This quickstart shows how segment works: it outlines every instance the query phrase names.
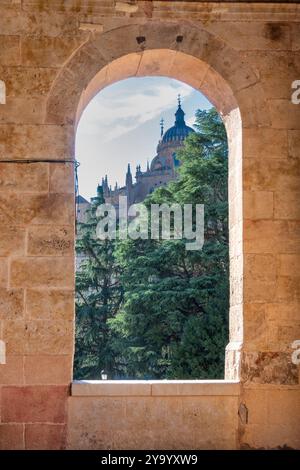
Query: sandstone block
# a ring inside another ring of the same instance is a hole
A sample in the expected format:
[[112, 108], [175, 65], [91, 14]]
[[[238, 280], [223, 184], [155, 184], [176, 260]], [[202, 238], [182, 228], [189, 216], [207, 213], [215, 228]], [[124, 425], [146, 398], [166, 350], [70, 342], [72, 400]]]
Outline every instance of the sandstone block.
[[39, 320], [35, 321], [28, 321], [25, 326], [26, 332], [26, 337], [25, 352], [30, 355], [62, 355], [73, 354], [74, 346], [74, 326], [73, 322], [67, 321], [50, 321]]
[[292, 46], [292, 50], [298, 51], [300, 50], [300, 46], [299, 29], [299, 24], [297, 23], [293, 24], [293, 23], [290, 25], [291, 29], [291, 34]]
[[72, 226], [35, 226], [29, 227], [28, 234], [27, 254], [31, 256], [43, 256], [47, 255], [60, 256], [72, 256], [74, 253], [74, 230]]
[[244, 273], [245, 277], [252, 280], [271, 281], [275, 281], [277, 276], [277, 268], [276, 257], [271, 254], [246, 254], [244, 258]]
[[270, 302], [274, 299], [276, 291], [276, 280], [268, 280], [252, 279], [247, 276], [244, 280], [244, 302]]
[[266, 159], [262, 160], [258, 158], [250, 158], [244, 160], [244, 187], [246, 190], [273, 191], [278, 191], [282, 192], [291, 191], [296, 191], [299, 189], [300, 171], [300, 165], [298, 165], [297, 160], [286, 159], [284, 160], [278, 160]]
[[244, 224], [244, 247], [245, 253], [295, 253], [299, 252], [300, 246], [300, 223], [297, 221], [291, 221], [279, 220], [275, 221], [267, 220], [259, 220], [253, 221], [247, 220]]
[[269, 191], [244, 191], [243, 195], [244, 199], [244, 218], [249, 219], [255, 220], [260, 219], [273, 219], [273, 192]]
[[22, 98], [7, 97], [6, 101], [6, 105], [1, 110], [0, 120], [0, 124], [10, 123], [17, 124], [43, 124], [45, 119], [46, 106], [46, 102], [45, 98], [41, 97], [20, 97]]
[[269, 103], [266, 99], [261, 83], [255, 83], [255, 84], [241, 90], [237, 92], [235, 96], [240, 107], [242, 118], [243, 126], [244, 128], [267, 127], [271, 124], [271, 120], [269, 107]]
[[0, 320], [11, 320], [17, 319], [23, 316], [24, 308], [24, 291], [21, 289], [7, 289], [0, 287]]
[[114, 11], [114, 5], [111, 0], [101, 0], [101, 2], [95, 1], [97, 2], [92, 4], [86, 3], [80, 3], [80, 11], [78, 5], [77, 0], [73, 0], [63, 3], [59, 0], [44, 0], [41, 4], [39, 0], [23, 0], [22, 6], [23, 10], [31, 14], [38, 12], [45, 12], [47, 13], [51, 12], [51, 15], [59, 13], [64, 13], [63, 18], [66, 18], [67, 15], [73, 14], [79, 11], [85, 15], [93, 13], [106, 14], [110, 13], [111, 15]]
[[256, 424], [260, 424], [262, 425], [267, 422], [268, 418], [268, 393], [266, 390], [250, 389], [245, 389], [244, 393], [243, 402], [247, 408], [248, 412], [248, 425]]
[[44, 288], [55, 287], [61, 287], [72, 288], [74, 284], [74, 261], [72, 257], [33, 257], [22, 258], [16, 258], [11, 261], [11, 283], [12, 287], [40, 287]]
[[20, 40], [19, 36], [14, 36], [0, 35], [0, 64], [6, 66], [15, 66], [20, 64]]
[[[262, 447], [268, 449], [283, 449], [285, 448], [298, 449], [300, 445], [299, 431], [295, 427], [294, 425], [282, 424], [278, 425], [262, 424], [254, 424], [245, 426], [245, 432], [243, 436], [243, 442], [242, 449], [261, 449]], [[285, 444], [281, 445], [283, 441]]]
[[56, 14], [55, 9], [50, 16], [47, 10], [40, 5], [35, 11], [27, 12], [24, 10], [34, 6], [32, 2], [23, 4], [21, 9], [21, 0], [11, 0], [8, 7], [1, 12], [0, 23], [0, 30], [2, 34], [11, 35], [49, 36], [54, 37], [62, 35], [69, 36], [76, 35], [78, 32], [78, 23], [76, 15], [72, 14], [60, 15], [62, 14]]
[[244, 306], [243, 328], [244, 332], [244, 343], [248, 347], [257, 348], [258, 350], [263, 349], [264, 351], [267, 347], [268, 341], [268, 326], [266, 320], [265, 303], [256, 303], [245, 303]]
[[[1, 365], [0, 370], [0, 381], [1, 385], [24, 385], [24, 375], [23, 371], [24, 363], [23, 356], [19, 355], [6, 355], [6, 364]], [[1, 430], [0, 433], [1, 436]], [[0, 447], [1, 449], [1, 443]], [[0, 441], [1, 442], [1, 438]]]
[[[223, 117], [231, 111], [236, 108], [236, 102], [232, 90], [223, 78], [211, 68], [208, 68], [205, 73], [205, 68], [206, 64], [201, 67], [201, 62], [193, 58], [193, 61], [198, 62], [197, 67], [193, 67], [196, 72], [197, 69], [197, 74], [194, 73], [191, 66], [191, 80], [190, 84], [201, 91], [216, 107]], [[181, 68], [181, 76], [184, 82], [185, 70]], [[180, 70], [178, 70], [179, 76], [180, 79]], [[176, 64], [175, 60], [174, 67]]]
[[[141, 53], [133, 53], [127, 56], [122, 57], [110, 63], [107, 67], [107, 77], [110, 83], [112, 83], [122, 79], [130, 77], [134, 77], [137, 73], [138, 67], [141, 60]], [[104, 67], [101, 72], [104, 71]], [[103, 80], [104, 76], [102, 79]]]
[[26, 325], [23, 319], [18, 319], [16, 320], [7, 320], [3, 321], [2, 332], [2, 338], [5, 342], [6, 346], [6, 351], [7, 355], [20, 355], [24, 354], [26, 341]]
[[278, 255], [278, 272], [280, 276], [284, 276], [299, 277], [300, 275], [300, 269], [299, 271], [300, 263], [300, 255], [296, 253], [294, 254], [282, 254]]
[[21, 39], [21, 54], [22, 64], [26, 66], [45, 67], [60, 67], [83, 42], [83, 38], [77, 37], [32, 37], [28, 36]]
[[[110, 63], [109, 66], [103, 66], [101, 70], [99, 71], [89, 83], [87, 87], [81, 93], [77, 108], [76, 117], [76, 125], [77, 125], [84, 110], [87, 105], [94, 96], [102, 89], [110, 83], [113, 83], [115, 75], [121, 78], [124, 76], [122, 70], [124, 59], [120, 58]], [[56, 97], [53, 117], [55, 122], [56, 117], [58, 117], [59, 121], [63, 121], [65, 116], [65, 112], [60, 107], [57, 99], [59, 94], [59, 90]], [[48, 119], [52, 120], [51, 119], [51, 106], [49, 105], [48, 113], [49, 111]], [[112, 67], [112, 75], [109, 79], [109, 73], [108, 71], [109, 67]], [[131, 58], [135, 54], [131, 54], [125, 57], [130, 63], [129, 57]], [[72, 79], [73, 75], [71, 73], [70, 78], [70, 83], [72, 83]], [[74, 111], [72, 108], [72, 116]]]
[[280, 303], [269, 303], [264, 305], [264, 307], [266, 314], [267, 323], [275, 322], [276, 325], [283, 325], [292, 323], [296, 324], [299, 319], [299, 304], [296, 302], [284, 302]]
[[143, 51], [145, 47], [143, 43], [139, 45], [136, 38], [142, 36], [147, 37], [146, 33], [140, 31], [140, 25], [128, 25], [122, 28], [119, 28], [117, 34], [112, 30], [100, 35], [95, 44], [100, 53], [99, 60], [101, 56], [104, 58], [106, 63], [110, 62], [118, 58], [131, 53], [137, 53]]
[[20, 67], [22, 66], [14, 67], [0, 66], [0, 77], [5, 81], [7, 88], [7, 97], [21, 97], [28, 96], [35, 97], [47, 95], [50, 90], [52, 84], [57, 73], [57, 68], [48, 68]]
[[270, 390], [267, 397], [268, 423], [272, 424], [281, 425], [284, 423], [294, 426], [295, 432], [300, 432], [300, 428], [299, 423], [298, 417], [300, 413], [300, 396], [298, 390], [283, 391], [285, 390]]
[[[6, 7], [1, 10], [0, 25], [0, 30], [2, 35], [6, 35], [11, 36], [20, 34], [22, 30], [22, 16], [19, 11], [11, 5], [5, 5]], [[24, 25], [24, 20], [23, 23]]]
[[147, 51], [142, 54], [141, 59], [137, 73], [137, 76], [151, 76], [155, 75], [160, 76], [169, 76], [170, 72], [176, 53], [175, 51], [153, 50], [151, 51]]
[[25, 384], [32, 385], [67, 385], [71, 382], [72, 374], [72, 365], [73, 361], [71, 355], [39, 355], [29, 355], [25, 356]]
[[59, 424], [25, 424], [25, 448], [29, 450], [61, 450], [65, 449], [66, 441], [66, 426]]
[[48, 163], [31, 163], [26, 164], [18, 163], [1, 163], [0, 159], [0, 191], [28, 192], [48, 192], [48, 184], [49, 186], [48, 177]]
[[300, 158], [300, 131], [296, 130], [289, 130], [288, 133], [288, 145], [289, 157], [294, 158]]
[[0, 224], [5, 225], [10, 225], [12, 220], [19, 225], [27, 226], [28, 224], [41, 225], [51, 225], [55, 224], [62, 225], [72, 225], [74, 222], [74, 196], [65, 194], [25, 193], [10, 193], [0, 192]]
[[300, 336], [300, 321], [293, 323], [285, 325], [279, 325], [277, 328], [277, 334], [274, 342], [274, 338], [273, 340], [273, 345], [275, 345], [277, 340], [277, 344], [281, 346], [281, 350], [289, 350], [292, 356], [292, 350], [291, 345], [295, 340], [295, 338], [299, 338]]
[[41, 321], [7, 320], [3, 321], [2, 336], [6, 344], [7, 355], [12, 354], [16, 355], [20, 354], [39, 355], [62, 355], [73, 354], [74, 344], [73, 330], [74, 326], [72, 321]]
[[64, 423], [66, 418], [65, 413], [65, 407], [67, 395], [67, 387], [63, 386], [31, 386], [17, 387], [10, 386], [2, 388], [2, 422], [7, 423], [34, 423], [43, 422]]
[[268, 128], [256, 129], [250, 128], [252, 129], [244, 129], [243, 147], [244, 157], [249, 158], [269, 159], [276, 158], [282, 159], [286, 158], [288, 151], [287, 132], [286, 130], [272, 129]]
[[59, 320], [73, 320], [74, 316], [74, 306], [75, 308], [74, 294], [73, 290], [61, 290], [57, 289], [53, 290], [45, 289], [28, 289], [26, 299], [26, 314], [30, 319]]
[[[0, 124], [0, 159], [58, 159], [71, 158], [74, 153], [73, 142], [73, 126], [39, 125], [28, 125]], [[30, 147], [28, 144], [30, 141]]]
[[270, 112], [271, 117], [272, 127], [276, 129], [293, 129], [300, 130], [300, 106], [292, 103], [291, 99], [285, 100], [277, 100], [273, 99], [268, 101]]
[[300, 302], [300, 277], [299, 272], [297, 277], [287, 275], [289, 276], [279, 276], [277, 283], [276, 296], [277, 300], [282, 301], [291, 302], [295, 301]]
[[[25, 251], [25, 230], [22, 228], [14, 226], [5, 226], [1, 225], [0, 228], [0, 256], [17, 255], [23, 255]], [[0, 165], [0, 173], [1, 171], [1, 163]]]
[[256, 104], [258, 104], [258, 99], [256, 103], [256, 94], [262, 97], [263, 95], [261, 86], [258, 82], [258, 76], [253, 69], [247, 66], [245, 62], [241, 62], [239, 55], [219, 39], [217, 44], [217, 38], [210, 36], [207, 46], [208, 46], [207, 56], [199, 56], [199, 58], [206, 60], [210, 64], [211, 68], [217, 71], [223, 79], [227, 81], [228, 85], [235, 94], [236, 97], [239, 96], [241, 100], [246, 99], [249, 95], [246, 90], [249, 89], [250, 94], [252, 94]]
[[0, 258], [0, 286], [3, 287], [7, 287], [8, 283], [8, 262], [7, 258], [1, 257]]
[[235, 49], [248, 51], [251, 50], [288, 50], [290, 46], [290, 29], [288, 24], [272, 22], [250, 22], [237, 21], [225, 22], [215, 21], [210, 23], [208, 29], [214, 33], [217, 34], [225, 40]]
[[23, 436], [24, 432], [24, 424], [0, 424], [0, 450], [24, 450], [24, 440]]
[[252, 352], [248, 351], [243, 353], [241, 365], [241, 378], [243, 382], [248, 382], [264, 384], [271, 384], [294, 385], [298, 383], [298, 367], [291, 362], [291, 356], [290, 352], [274, 351], [258, 351]]
[[[291, 84], [300, 73], [300, 58], [299, 54], [286, 51], [259, 51], [246, 52], [246, 56], [253, 67], [258, 73], [267, 99], [283, 99], [290, 100], [292, 91], [291, 88]], [[272, 72], [276, 69], [276, 73]]]
[[50, 164], [50, 184], [49, 191], [55, 193], [65, 193], [74, 194], [75, 189], [74, 188], [74, 179], [75, 169], [73, 163], [57, 163], [53, 164]]
[[[300, 220], [300, 191], [281, 191], [274, 193], [274, 218], [279, 219]], [[300, 186], [300, 176], [299, 178], [299, 188]]]

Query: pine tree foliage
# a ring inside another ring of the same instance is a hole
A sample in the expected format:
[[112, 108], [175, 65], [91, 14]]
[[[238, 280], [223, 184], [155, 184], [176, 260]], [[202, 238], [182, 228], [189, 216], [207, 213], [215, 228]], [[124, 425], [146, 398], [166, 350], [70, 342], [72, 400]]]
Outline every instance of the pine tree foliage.
[[179, 179], [171, 183], [167, 187], [156, 190], [146, 201], [149, 208], [152, 203], [204, 204], [205, 214], [205, 241], [202, 251], [187, 251], [185, 245], [188, 240], [128, 240], [118, 245], [117, 255], [122, 267], [122, 282], [125, 294], [124, 303], [120, 313], [110, 323], [115, 332], [120, 332], [125, 340], [123, 352], [127, 358], [127, 373], [132, 378], [219, 378], [223, 377], [225, 347], [228, 340], [228, 276], [228, 204], [227, 183], [228, 171], [226, 131], [216, 111], [213, 109], [209, 111], [197, 111], [197, 133], [191, 135], [186, 139], [184, 148], [178, 154], [181, 163]]
[[96, 214], [98, 205], [104, 203], [102, 188], [98, 186], [98, 195], [94, 200], [88, 213], [86, 222], [79, 224], [78, 230], [79, 234], [77, 241], [76, 248], [78, 259], [82, 260], [76, 276], [76, 345], [74, 367], [74, 374], [76, 379], [88, 378], [93, 379], [100, 378], [103, 370], [111, 376], [115, 374], [118, 369], [117, 358], [112, 349], [112, 335], [108, 323], [109, 319], [114, 317], [119, 311], [123, 298], [123, 289], [120, 283], [120, 268], [115, 258], [115, 241], [108, 239], [101, 241], [96, 238], [96, 229], [99, 219]]

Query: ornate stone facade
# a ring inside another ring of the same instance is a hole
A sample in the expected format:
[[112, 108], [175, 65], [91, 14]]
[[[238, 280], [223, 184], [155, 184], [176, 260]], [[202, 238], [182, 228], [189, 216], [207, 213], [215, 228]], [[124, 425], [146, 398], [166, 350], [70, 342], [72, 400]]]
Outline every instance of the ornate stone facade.
[[[185, 139], [189, 134], [195, 132], [192, 128], [186, 125], [184, 117], [185, 114], [181, 106], [180, 96], [178, 99], [178, 108], [175, 114], [175, 124], [164, 133], [163, 128], [163, 121], [161, 121], [161, 138], [157, 147], [157, 154], [150, 163], [147, 164], [147, 169], [143, 172], [140, 165], [137, 166], [135, 177], [136, 181], [134, 184], [129, 163], [128, 166], [125, 181], [125, 186], [121, 187], [116, 186], [112, 189], [108, 181], [107, 176], [103, 178], [101, 184], [106, 203], [113, 204], [118, 212], [119, 196], [127, 196], [128, 205], [141, 202], [158, 187], [167, 185], [168, 182], [174, 180], [177, 176], [177, 167], [181, 164], [176, 156], [176, 152], [181, 148]], [[83, 198], [79, 195], [77, 200], [78, 208], [78, 220], [81, 221], [85, 219], [84, 215], [90, 204]]]

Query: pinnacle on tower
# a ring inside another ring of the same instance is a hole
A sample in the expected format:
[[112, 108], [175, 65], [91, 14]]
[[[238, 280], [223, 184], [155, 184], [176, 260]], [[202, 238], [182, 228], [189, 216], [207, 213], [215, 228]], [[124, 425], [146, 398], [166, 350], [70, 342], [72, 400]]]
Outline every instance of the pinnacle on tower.
[[126, 187], [131, 187], [132, 185], [132, 177], [131, 170], [129, 162], [128, 164], [126, 176]]
[[178, 108], [175, 114], [175, 126], [185, 126], [185, 122], [184, 118], [185, 114], [181, 107], [181, 96], [179, 93], [178, 98]]
[[161, 133], [161, 138], [163, 136], [164, 130], [164, 120], [163, 117], [160, 121]]

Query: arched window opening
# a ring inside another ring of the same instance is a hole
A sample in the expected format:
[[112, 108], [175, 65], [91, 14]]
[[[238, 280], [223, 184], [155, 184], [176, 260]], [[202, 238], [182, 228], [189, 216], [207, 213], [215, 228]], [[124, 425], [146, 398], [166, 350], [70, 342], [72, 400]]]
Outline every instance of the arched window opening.
[[[228, 173], [228, 148], [225, 128], [216, 110], [202, 94], [182, 82], [160, 77], [148, 77], [123, 80], [105, 88], [92, 100], [83, 113], [77, 129], [76, 153], [81, 164], [79, 171], [79, 194], [77, 198], [77, 216], [76, 345], [74, 379], [223, 379], [225, 350], [228, 340], [229, 284]], [[165, 205], [169, 208], [169, 214], [151, 212], [154, 207]], [[142, 217], [140, 207], [137, 213], [134, 204], [144, 204], [147, 225]], [[126, 211], [126, 237], [120, 229]], [[163, 227], [164, 222], [169, 221], [169, 234]], [[160, 223], [157, 235], [155, 221]], [[126, 209], [122, 204], [126, 198]]]

